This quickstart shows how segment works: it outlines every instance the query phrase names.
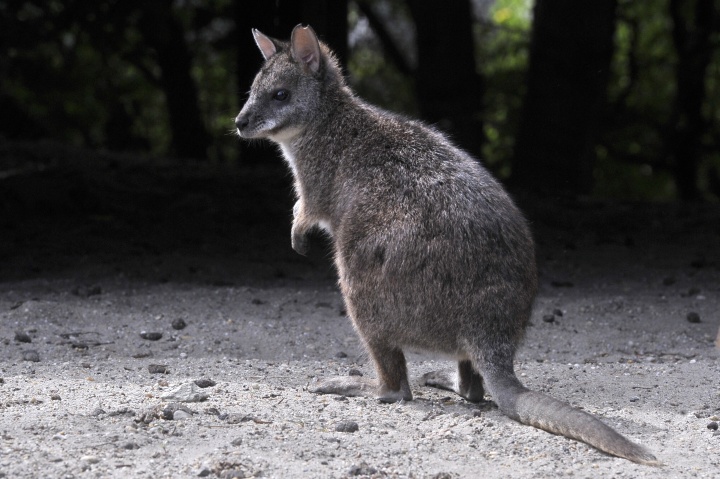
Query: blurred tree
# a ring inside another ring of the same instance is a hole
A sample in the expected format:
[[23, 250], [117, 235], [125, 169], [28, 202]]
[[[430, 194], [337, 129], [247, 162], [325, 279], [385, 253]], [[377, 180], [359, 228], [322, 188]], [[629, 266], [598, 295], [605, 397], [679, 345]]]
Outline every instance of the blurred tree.
[[140, 13], [139, 29], [149, 47], [154, 51], [159, 69], [159, 76], [157, 80], [165, 93], [174, 152], [176, 156], [196, 158], [207, 158], [210, 139], [202, 120], [202, 116], [199, 109], [197, 88], [191, 75], [192, 59], [185, 40], [185, 33], [175, 16], [173, 10], [173, 0], [155, 0], [151, 2], [125, 0], [125, 3], [134, 3], [135, 11]]
[[592, 2], [579, 2], [575, 0], [536, 0], [527, 81], [527, 93], [525, 97], [512, 168], [513, 180], [526, 188], [556, 193], [574, 194], [589, 193], [592, 188], [592, 175], [596, 143], [599, 136], [599, 119], [603, 111], [613, 49], [616, 0], [600, 0]]
[[458, 143], [479, 157], [481, 153], [483, 133], [482, 119], [483, 93], [482, 79], [476, 70], [473, 31], [473, 17], [469, 0], [458, 0], [444, 3], [440, 9], [435, 3], [420, 0], [406, 0], [416, 26], [416, 40], [418, 57], [417, 68], [415, 72], [416, 94], [422, 117], [429, 122], [437, 124], [452, 135]]
[[718, 35], [720, 2], [656, 0], [650, 3], [621, 0], [619, 4], [615, 54], [612, 65], [612, 77], [608, 89], [611, 106], [603, 121], [603, 135], [597, 149], [598, 161], [595, 171], [597, 182], [596, 193], [605, 196], [636, 199], [701, 198], [705, 199], [720, 198], [720, 140], [718, 123], [720, 110], [720, 39]]
[[677, 54], [675, 77], [677, 91], [670, 120], [669, 130], [670, 134], [666, 136], [667, 152], [672, 158], [676, 183], [681, 198], [687, 200], [700, 199], [700, 192], [698, 188], [698, 167], [702, 154], [702, 137], [707, 131], [708, 122], [705, 118], [702, 110], [706, 95], [705, 81], [707, 71], [713, 51], [711, 35], [720, 29], [718, 10], [720, 3], [713, 0], [670, 0], [669, 8], [673, 26], [672, 37]]
[[150, 3], [137, 0], [0, 0], [0, 137], [19, 139], [50, 138], [88, 147], [224, 159], [235, 158], [241, 150], [243, 162], [255, 164], [278, 156], [266, 142], [236, 142], [232, 120], [241, 106], [262, 60], [249, 32], [252, 27], [284, 40], [297, 23], [309, 23], [342, 59], [354, 88], [369, 101], [399, 112], [422, 117], [448, 131], [457, 142], [481, 156], [496, 174], [534, 189], [634, 199], [720, 198], [720, 0], [600, 0], [596, 2], [537, 0], [533, 18], [532, 0], [459, 0], [441, 5], [415, 0], [158, 0]]
[[[42, 109], [51, 129], [57, 132], [73, 127], [72, 135], [81, 135], [89, 146], [107, 146], [124, 149], [146, 144], [138, 138], [148, 134], [134, 132], [137, 119], [155, 107], [153, 89], [161, 89], [169, 123], [166, 130], [175, 155], [205, 159], [210, 141], [199, 110], [197, 88], [191, 76], [192, 59], [185, 42], [184, 32], [174, 15], [171, 0], [151, 2], [107, 0], [100, 2], [85, 2], [76, 0], [39, 2], [13, 0], [5, 3], [0, 11], [4, 32], [12, 32], [0, 56], [0, 61], [8, 64], [8, 76], [3, 84], [3, 90], [17, 95], [24, 90], [30, 103], [26, 108]], [[48, 94], [54, 97], [43, 106], [43, 98]], [[145, 77], [145, 84], [139, 85], [140, 76]]]

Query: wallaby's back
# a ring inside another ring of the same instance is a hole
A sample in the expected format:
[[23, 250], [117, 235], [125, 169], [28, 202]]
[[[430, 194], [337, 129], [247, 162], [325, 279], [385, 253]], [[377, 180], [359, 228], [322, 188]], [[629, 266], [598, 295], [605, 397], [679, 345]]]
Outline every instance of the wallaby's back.
[[422, 124], [362, 103], [348, 88], [329, 49], [318, 42], [313, 30], [296, 26], [290, 44], [271, 39], [255, 31], [256, 42], [267, 61], [253, 83], [250, 98], [236, 119], [239, 135], [248, 138], [266, 137], [278, 143], [293, 171], [297, 196], [292, 232], [292, 245], [300, 253], [307, 251], [307, 231], [318, 225], [332, 235], [340, 285], [350, 317], [375, 362], [378, 382], [356, 377], [329, 379], [315, 390], [345, 394], [372, 394], [386, 401], [412, 399], [403, 351], [407, 346], [447, 354], [459, 360], [459, 393], [470, 400], [481, 400], [484, 385], [505, 414], [523, 423], [587, 442], [603, 451], [641, 463], [658, 464], [653, 455], [588, 414], [521, 385], [513, 370], [514, 355], [528, 322], [538, 285], [533, 243], [526, 221], [497, 181], [475, 160], [449, 142], [442, 134]]

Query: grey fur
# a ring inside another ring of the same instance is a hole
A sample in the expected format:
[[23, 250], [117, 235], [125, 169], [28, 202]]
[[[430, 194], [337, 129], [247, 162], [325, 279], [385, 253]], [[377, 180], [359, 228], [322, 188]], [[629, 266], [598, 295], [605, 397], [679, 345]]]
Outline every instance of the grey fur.
[[472, 402], [483, 400], [483, 384], [503, 412], [514, 420], [585, 442], [605, 452], [644, 464], [659, 464], [653, 455], [590, 415], [523, 386], [514, 374], [513, 359], [529, 320], [538, 283], [533, 242], [527, 222], [498, 182], [475, 160], [431, 127], [366, 104], [351, 92], [331, 51], [319, 41], [310, 27], [297, 26], [289, 43], [272, 39], [253, 29], [253, 35], [266, 61], [254, 81], [248, 101], [235, 121], [242, 138], [268, 138], [279, 145], [293, 172], [297, 197], [291, 236], [293, 249], [304, 255], [308, 250], [307, 232], [319, 225], [333, 238], [335, 264], [349, 316], [374, 361], [378, 381], [356, 376], [326, 379], [315, 385], [314, 392], [374, 396], [387, 402], [412, 399], [403, 348], [412, 347], [449, 355], [459, 361], [457, 384], [443, 374], [426, 376], [426, 384], [453, 389]]

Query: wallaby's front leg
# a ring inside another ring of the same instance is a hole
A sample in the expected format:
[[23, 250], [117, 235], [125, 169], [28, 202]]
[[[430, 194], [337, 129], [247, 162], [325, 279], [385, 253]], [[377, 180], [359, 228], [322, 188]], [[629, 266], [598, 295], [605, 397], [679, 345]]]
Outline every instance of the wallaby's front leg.
[[308, 235], [308, 231], [312, 228], [313, 224], [308, 221], [304, 211], [303, 201], [299, 200], [295, 204], [293, 210], [293, 221], [291, 233], [291, 241], [292, 247], [298, 254], [305, 255], [309, 252]]

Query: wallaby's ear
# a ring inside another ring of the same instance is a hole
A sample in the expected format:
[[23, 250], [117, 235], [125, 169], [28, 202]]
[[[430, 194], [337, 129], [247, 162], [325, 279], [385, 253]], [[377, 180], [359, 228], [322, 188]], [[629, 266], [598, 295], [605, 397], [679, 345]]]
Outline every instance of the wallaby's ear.
[[313, 29], [309, 26], [305, 27], [298, 25], [292, 30], [291, 41], [291, 50], [293, 58], [301, 64], [308, 71], [315, 73], [319, 70], [321, 57], [321, 53], [319, 43], [316, 35]]
[[263, 34], [257, 29], [252, 29], [252, 33], [254, 37], [255, 41], [263, 56], [266, 61], [275, 54], [277, 53], [277, 47], [274, 42], [270, 38]]

